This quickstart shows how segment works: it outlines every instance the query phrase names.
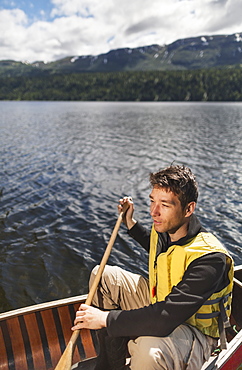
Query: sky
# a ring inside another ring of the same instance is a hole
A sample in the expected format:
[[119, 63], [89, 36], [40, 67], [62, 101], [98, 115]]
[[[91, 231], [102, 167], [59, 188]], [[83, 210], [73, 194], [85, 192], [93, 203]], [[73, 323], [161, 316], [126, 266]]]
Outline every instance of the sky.
[[241, 0], [0, 0], [0, 60], [10, 59], [30, 63], [37, 61], [49, 62], [69, 56], [96, 55], [120, 48], [132, 48], [155, 44], [163, 45], [171, 43], [179, 39], [190, 37], [242, 33]]

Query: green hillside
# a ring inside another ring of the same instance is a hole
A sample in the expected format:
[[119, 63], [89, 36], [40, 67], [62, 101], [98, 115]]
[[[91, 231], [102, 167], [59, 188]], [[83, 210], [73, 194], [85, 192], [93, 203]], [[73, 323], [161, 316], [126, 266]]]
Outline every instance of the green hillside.
[[88, 101], [242, 101], [242, 69], [236, 69], [232, 68], [224, 70], [217, 69], [185, 71], [126, 72], [95, 73], [75, 74], [64, 74], [44, 76], [0, 78], [0, 100], [65, 100]]

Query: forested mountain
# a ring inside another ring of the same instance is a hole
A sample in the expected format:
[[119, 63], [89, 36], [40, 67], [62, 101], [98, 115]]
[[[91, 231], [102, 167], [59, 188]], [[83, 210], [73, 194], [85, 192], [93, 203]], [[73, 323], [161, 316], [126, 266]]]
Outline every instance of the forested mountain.
[[96, 73], [83, 73], [57, 74], [46, 76], [0, 78], [0, 100], [64, 100], [87, 101], [221, 101], [242, 101], [242, 69], [230, 68], [232, 69], [210, 69], [187, 71], [122, 72]]
[[95, 72], [111, 72], [134, 71], [169, 71], [186, 70], [235, 67], [240, 68], [242, 64], [242, 33], [238, 33], [233, 35], [207, 36], [195, 37], [178, 40], [168, 45], [154, 45], [141, 47], [132, 49], [128, 48], [113, 50], [105, 54], [94, 56], [72, 56], [56, 61], [48, 63], [38, 62], [27, 64], [16, 61], [0, 61], [0, 77], [23, 76], [34, 76], [56, 74]]

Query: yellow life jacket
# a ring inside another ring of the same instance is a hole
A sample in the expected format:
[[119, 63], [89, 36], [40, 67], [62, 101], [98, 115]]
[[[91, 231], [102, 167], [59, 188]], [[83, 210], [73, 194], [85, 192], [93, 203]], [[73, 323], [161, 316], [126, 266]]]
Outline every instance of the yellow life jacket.
[[220, 291], [213, 294], [199, 309], [194, 315], [187, 320], [187, 323], [198, 328], [202, 333], [216, 338], [221, 337], [221, 332], [224, 328], [219, 329], [220, 323], [219, 316], [222, 317], [224, 322], [227, 320], [231, 312], [231, 307], [233, 280], [233, 261], [228, 252], [222, 245], [215, 236], [207, 232], [200, 232], [193, 238], [184, 245], [173, 245], [169, 247], [167, 251], [156, 256], [158, 238], [158, 234], [155, 230], [153, 225], [150, 238], [149, 269], [150, 298], [152, 303], [165, 300], [166, 296], [171, 292], [173, 286], [176, 286], [181, 280], [190, 263], [196, 259], [206, 254], [216, 252], [220, 252], [225, 254], [227, 258], [227, 262], [230, 266], [228, 277], [230, 284]]

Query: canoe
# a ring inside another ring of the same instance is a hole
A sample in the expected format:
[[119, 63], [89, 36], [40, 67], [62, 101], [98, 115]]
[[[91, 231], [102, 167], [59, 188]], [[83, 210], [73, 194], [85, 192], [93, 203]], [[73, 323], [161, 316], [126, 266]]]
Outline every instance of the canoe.
[[[72, 334], [70, 329], [73, 324], [75, 313], [81, 303], [85, 302], [87, 295], [83, 295], [31, 306], [7, 312], [0, 314], [0, 370], [54, 370]], [[235, 274], [232, 305], [231, 326], [227, 332], [227, 336], [228, 344], [227, 349], [211, 357], [201, 370], [237, 370], [242, 363], [242, 265], [235, 267]], [[81, 330], [76, 345], [73, 357], [73, 369], [91, 369], [96, 356], [98, 355], [99, 349], [96, 330]]]
[[[70, 339], [72, 332], [70, 328], [72, 327], [76, 312], [80, 304], [85, 302], [87, 295], [73, 297], [36, 305], [14, 310], [0, 314], [0, 370], [51, 370], [55, 368]], [[73, 363], [76, 364], [82, 361], [96, 357], [98, 353], [98, 344], [96, 332], [84, 329], [80, 331], [73, 356]]]

